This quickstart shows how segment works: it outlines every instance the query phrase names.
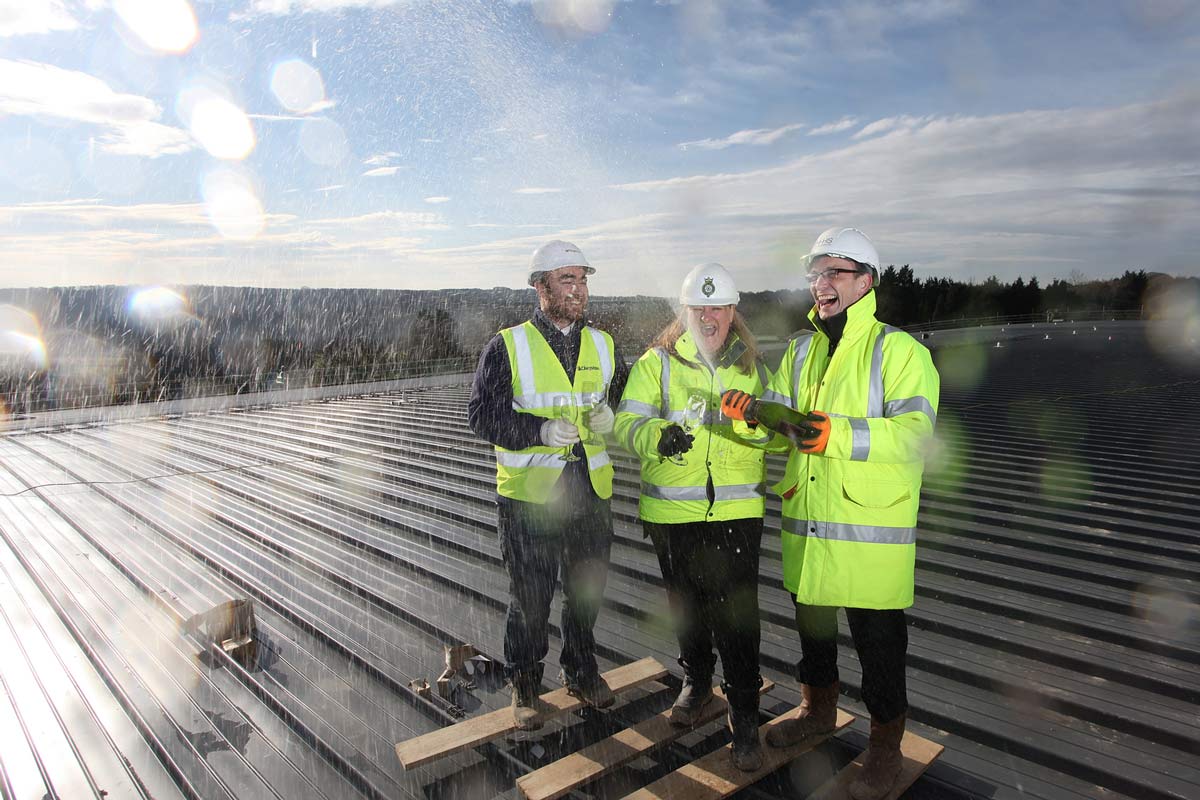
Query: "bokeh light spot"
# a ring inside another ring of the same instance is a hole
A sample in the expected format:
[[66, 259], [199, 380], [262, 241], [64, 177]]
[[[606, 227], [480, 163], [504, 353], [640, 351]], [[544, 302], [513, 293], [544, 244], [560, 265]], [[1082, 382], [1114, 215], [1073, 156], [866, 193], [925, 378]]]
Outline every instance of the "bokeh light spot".
[[190, 307], [187, 298], [178, 292], [166, 287], [151, 287], [136, 291], [130, 296], [129, 305], [130, 313], [146, 320], [159, 320], [188, 314]]
[[207, 87], [190, 87], [181, 92], [178, 104], [179, 115], [194, 137], [214, 157], [227, 160], [239, 160], [244, 158], [254, 149], [256, 142], [254, 131], [249, 119], [241, 108], [225, 96]]
[[114, 0], [113, 8], [122, 21], [144, 44], [157, 51], [171, 53], [183, 53], [190, 49], [198, 37], [197, 18], [188, 0]]
[[256, 237], [264, 228], [265, 218], [262, 206], [250, 181], [243, 175], [228, 169], [220, 169], [205, 176], [202, 189], [206, 212], [212, 223], [221, 235], [231, 239], [250, 239]]
[[320, 118], [308, 119], [302, 124], [299, 135], [300, 146], [306, 157], [315, 164], [326, 166], [333, 166], [344, 160], [349, 152], [348, 140], [341, 127], [331, 120]]
[[542, 25], [559, 33], [577, 37], [597, 34], [605, 31], [611, 22], [615, 0], [532, 0], [532, 9], [535, 16]]
[[322, 79], [318, 71], [308, 64], [298, 59], [292, 59], [280, 63], [273, 70], [270, 84], [273, 94], [282, 106], [292, 112], [301, 113], [313, 108], [325, 99], [325, 92]]

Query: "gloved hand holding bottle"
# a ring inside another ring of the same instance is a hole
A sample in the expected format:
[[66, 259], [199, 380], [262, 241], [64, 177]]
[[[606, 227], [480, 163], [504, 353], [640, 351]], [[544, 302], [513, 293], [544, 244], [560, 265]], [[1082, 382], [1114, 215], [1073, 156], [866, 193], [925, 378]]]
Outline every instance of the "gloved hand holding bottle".
[[814, 411], [804, 414], [780, 404], [755, 398], [747, 393], [736, 390], [729, 390], [722, 395], [722, 413], [729, 418], [762, 425], [785, 436], [802, 452], [814, 454], [823, 452], [828, 442], [830, 431], [830, 418], [822, 412]]

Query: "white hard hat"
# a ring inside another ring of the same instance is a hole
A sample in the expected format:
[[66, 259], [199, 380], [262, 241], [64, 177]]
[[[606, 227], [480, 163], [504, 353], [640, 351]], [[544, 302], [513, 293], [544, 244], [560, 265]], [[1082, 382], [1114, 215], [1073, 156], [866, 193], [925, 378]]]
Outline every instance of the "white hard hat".
[[861, 231], [855, 228], [845, 228], [834, 227], [825, 231], [818, 236], [810, 252], [803, 261], [803, 267], [807, 268], [817, 257], [825, 255], [847, 258], [870, 267], [873, 275], [873, 286], [879, 283], [879, 258], [877, 250], [869, 238]]
[[532, 254], [529, 279], [529, 285], [533, 286], [542, 274], [563, 267], [583, 267], [589, 276], [595, 272], [578, 247], [571, 243], [561, 240], [552, 240], [538, 247]]
[[713, 262], [695, 266], [684, 279], [681, 287], [679, 301], [682, 306], [713, 306], [736, 305], [739, 301], [740, 296], [732, 275], [720, 263]]

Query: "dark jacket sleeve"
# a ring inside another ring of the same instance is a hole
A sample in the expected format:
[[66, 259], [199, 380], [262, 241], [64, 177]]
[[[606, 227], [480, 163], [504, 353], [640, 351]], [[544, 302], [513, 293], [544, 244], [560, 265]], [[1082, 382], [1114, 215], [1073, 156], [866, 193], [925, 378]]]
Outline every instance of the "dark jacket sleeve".
[[518, 450], [541, 444], [540, 429], [544, 419], [515, 411], [512, 406], [512, 379], [508, 356], [503, 338], [497, 334], [488, 344], [481, 355], [474, 378], [468, 406], [468, 423], [474, 433], [492, 444], [511, 450]]
[[615, 361], [613, 377], [608, 390], [608, 403], [614, 409], [618, 406], [622, 397], [631, 372], [631, 368], [620, 349], [614, 342], [614, 355]]

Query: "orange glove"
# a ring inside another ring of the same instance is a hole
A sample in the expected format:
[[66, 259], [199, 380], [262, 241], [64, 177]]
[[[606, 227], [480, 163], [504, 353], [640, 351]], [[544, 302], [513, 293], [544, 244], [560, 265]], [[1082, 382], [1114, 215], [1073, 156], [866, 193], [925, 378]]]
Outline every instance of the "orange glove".
[[755, 423], [754, 418], [745, 416], [755, 401], [753, 396], [739, 390], [727, 390], [722, 396], [721, 411], [728, 419], [740, 420], [750, 423]]
[[826, 449], [831, 429], [831, 420], [824, 412], [813, 411], [808, 413], [805, 422], [807, 429], [798, 447], [801, 452], [812, 454], [822, 453]]

